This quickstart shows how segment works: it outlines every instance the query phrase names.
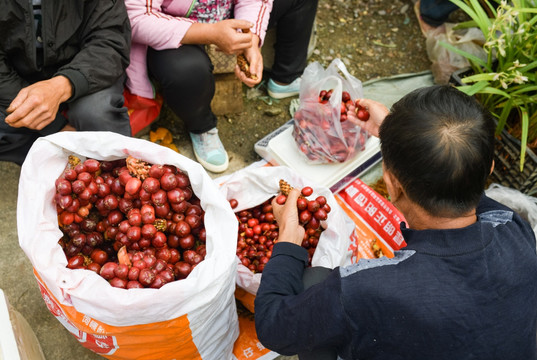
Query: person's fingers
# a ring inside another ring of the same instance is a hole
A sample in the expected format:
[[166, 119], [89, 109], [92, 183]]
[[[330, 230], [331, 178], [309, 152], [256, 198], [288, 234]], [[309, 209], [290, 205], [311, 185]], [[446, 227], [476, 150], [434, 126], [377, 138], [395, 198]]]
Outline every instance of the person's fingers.
[[250, 86], [249, 83], [249, 79], [243, 71], [241, 71], [239, 66], [237, 64], [235, 67], [235, 74], [240, 81], [248, 86]]
[[9, 114], [15, 111], [24, 101], [27, 97], [28, 92], [24, 89], [22, 89], [13, 100], [10, 104], [6, 110]]
[[278, 204], [277, 200], [278, 196], [278, 195], [274, 197], [271, 203], [273, 208], [273, 212], [275, 219], [278, 224], [280, 224], [281, 220], [281, 215], [283, 211], [283, 205]]
[[[254, 25], [254, 24], [246, 20], [236, 19], [231, 19], [229, 20], [234, 28], [243, 30], [247, 30], [249, 31]], [[245, 33], [247, 32], [245, 31], [244, 31]]]
[[[21, 103], [15, 107], [14, 111], [5, 118], [6, 123], [11, 126], [16, 127], [24, 127], [31, 123], [33, 119], [31, 115], [34, 105], [27, 101]], [[32, 115], [35, 116], [35, 114]], [[25, 121], [20, 121], [23, 120]]]
[[358, 103], [362, 108], [363, 106], [366, 110], [370, 110], [369, 109], [373, 103], [373, 101], [369, 99], [358, 99]]
[[262, 57], [258, 57], [253, 59], [250, 65], [250, 73], [255, 76], [256, 79], [252, 79], [256, 82], [254, 83], [258, 83], [261, 81], [263, 69], [263, 61]]
[[296, 205], [299, 195], [300, 197], [301, 192], [297, 189], [296, 188], [292, 188], [287, 197], [287, 200], [285, 204], [286, 206], [291, 207], [293, 204], [296, 211]]
[[[11, 126], [19, 128], [20, 127], [24, 127], [37, 130], [41, 130], [43, 128], [48, 124], [47, 119], [49, 119], [49, 114], [40, 107], [34, 107], [32, 108], [28, 107], [26, 103], [24, 103], [14, 112], [7, 117], [6, 118], [6, 122]], [[13, 118], [8, 118], [9, 116], [13, 116]]]

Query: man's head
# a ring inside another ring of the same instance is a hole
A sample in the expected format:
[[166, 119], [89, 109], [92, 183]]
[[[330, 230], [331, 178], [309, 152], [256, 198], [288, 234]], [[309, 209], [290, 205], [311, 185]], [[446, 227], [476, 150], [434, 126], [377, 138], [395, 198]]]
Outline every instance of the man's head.
[[447, 86], [434, 86], [418, 89], [406, 95], [394, 105], [380, 127], [379, 135], [385, 169], [395, 176], [408, 198], [433, 216], [457, 217], [475, 208], [484, 189], [486, 178], [490, 173], [493, 162], [494, 140], [494, 123], [490, 114], [473, 98], [464, 94], [453, 87]]

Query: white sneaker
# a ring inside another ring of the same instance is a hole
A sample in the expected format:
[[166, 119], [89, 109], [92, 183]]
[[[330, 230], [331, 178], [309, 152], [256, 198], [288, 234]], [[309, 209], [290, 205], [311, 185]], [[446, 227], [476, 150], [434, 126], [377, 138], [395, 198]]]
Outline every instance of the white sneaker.
[[228, 155], [219, 137], [217, 128], [216, 127], [204, 133], [200, 134], [189, 133], [192, 141], [194, 153], [198, 161], [203, 167], [209, 171], [217, 173], [225, 171], [229, 165], [229, 160]]

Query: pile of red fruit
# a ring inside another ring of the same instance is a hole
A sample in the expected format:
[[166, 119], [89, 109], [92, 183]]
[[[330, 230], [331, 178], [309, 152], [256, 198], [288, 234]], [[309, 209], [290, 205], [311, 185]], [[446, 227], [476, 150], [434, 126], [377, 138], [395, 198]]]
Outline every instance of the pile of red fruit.
[[203, 220], [204, 214], [199, 198], [194, 194], [187, 174], [174, 166], [150, 164], [131, 157], [114, 161], [100, 161], [93, 159], [82, 161], [72, 155], [65, 170], [56, 181], [56, 191], [55, 200], [60, 228], [64, 235], [59, 241], [68, 261], [67, 268], [92, 270], [99, 274], [113, 286], [121, 288], [159, 288], [167, 283], [187, 277], [193, 268], [204, 259], [206, 253], [205, 244], [206, 234]]
[[315, 103], [303, 105], [295, 114], [295, 125], [293, 131], [294, 138], [301, 152], [311, 161], [315, 163], [338, 162], [343, 162], [351, 157], [358, 151], [363, 150], [368, 135], [358, 126], [347, 120], [349, 116], [354, 116], [363, 121], [369, 120], [369, 114], [366, 109], [359, 105], [359, 100], [353, 101], [348, 91], [343, 91], [340, 106], [334, 107], [330, 102], [334, 89], [320, 91], [318, 99]]
[[[279, 229], [274, 217], [272, 206], [273, 197], [252, 208], [237, 212], [236, 215], [239, 222], [237, 248], [236, 254], [244, 266], [248, 267], [251, 271], [261, 273], [272, 254], [273, 245], [278, 241]], [[308, 250], [310, 264], [323, 230], [320, 223], [326, 220], [331, 209], [324, 196], [319, 196], [314, 199], [306, 199], [314, 193], [311, 187], [307, 186], [301, 189], [301, 195], [297, 200], [297, 207], [300, 224], [305, 228], [304, 238], [301, 246]], [[287, 200], [287, 195], [291, 188], [285, 181], [280, 180], [280, 186], [281, 194], [276, 197], [276, 202], [282, 206]], [[237, 208], [238, 204], [236, 199], [229, 199], [232, 209]]]

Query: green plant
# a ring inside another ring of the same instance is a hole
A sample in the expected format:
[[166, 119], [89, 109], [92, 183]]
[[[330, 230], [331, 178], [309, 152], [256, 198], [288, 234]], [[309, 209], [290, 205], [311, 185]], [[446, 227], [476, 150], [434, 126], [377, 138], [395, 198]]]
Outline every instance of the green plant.
[[459, 28], [478, 27], [486, 38], [483, 47], [487, 55], [487, 61], [482, 60], [447, 43], [442, 43], [447, 49], [465, 57], [471, 64], [472, 74], [461, 79], [464, 84], [457, 88], [469, 95], [476, 95], [480, 101], [498, 119], [497, 136], [507, 126], [510, 132], [521, 140], [521, 151], [520, 168], [522, 172], [527, 146], [537, 147], [537, 23], [537, 11], [535, 0], [513, 0], [509, 3], [504, 0], [493, 4], [487, 0], [450, 0], [471, 17], [470, 21], [458, 25]]

